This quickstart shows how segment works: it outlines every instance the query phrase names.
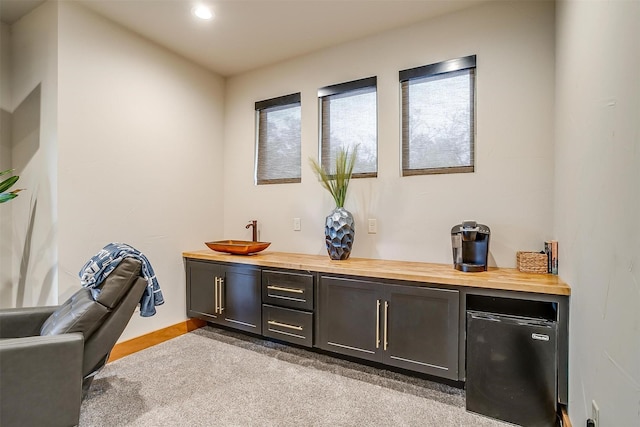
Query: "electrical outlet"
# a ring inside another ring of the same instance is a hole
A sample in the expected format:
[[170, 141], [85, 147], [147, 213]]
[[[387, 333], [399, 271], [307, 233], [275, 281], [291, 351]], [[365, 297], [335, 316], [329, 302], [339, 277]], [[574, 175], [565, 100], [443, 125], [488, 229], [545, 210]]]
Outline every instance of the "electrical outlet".
[[377, 220], [375, 219], [368, 219], [368, 233], [371, 234], [376, 234], [377, 232]]
[[592, 415], [591, 417], [594, 422], [594, 427], [599, 427], [599, 408], [595, 400], [592, 400]]
[[301, 219], [299, 218], [293, 218], [293, 230], [296, 231], [300, 231], [301, 229]]

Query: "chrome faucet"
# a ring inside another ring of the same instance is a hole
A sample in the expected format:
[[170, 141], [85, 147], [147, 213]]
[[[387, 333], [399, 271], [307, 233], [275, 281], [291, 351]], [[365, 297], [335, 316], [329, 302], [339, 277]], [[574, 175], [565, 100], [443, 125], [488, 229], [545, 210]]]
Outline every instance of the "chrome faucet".
[[253, 220], [247, 224], [245, 228], [248, 229], [253, 226], [252, 231], [252, 241], [254, 242], [258, 241], [257, 238], [257, 220]]

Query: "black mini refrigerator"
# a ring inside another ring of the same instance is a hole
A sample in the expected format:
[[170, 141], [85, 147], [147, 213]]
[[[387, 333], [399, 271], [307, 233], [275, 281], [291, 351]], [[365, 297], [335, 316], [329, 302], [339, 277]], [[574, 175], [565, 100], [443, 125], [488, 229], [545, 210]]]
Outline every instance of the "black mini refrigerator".
[[468, 310], [466, 316], [467, 326], [466, 351], [466, 408], [470, 411], [526, 427], [547, 427], [556, 425], [557, 397], [557, 321], [541, 318], [516, 316], [507, 314]]

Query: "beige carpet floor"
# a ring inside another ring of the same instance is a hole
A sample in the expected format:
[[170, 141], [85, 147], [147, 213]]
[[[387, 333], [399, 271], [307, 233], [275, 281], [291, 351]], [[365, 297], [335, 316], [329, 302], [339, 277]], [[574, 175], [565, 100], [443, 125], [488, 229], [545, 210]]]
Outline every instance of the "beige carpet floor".
[[96, 378], [82, 406], [80, 426], [382, 426], [508, 426], [504, 423], [465, 411], [464, 390], [418, 378], [367, 366], [217, 328], [205, 327], [108, 364]]

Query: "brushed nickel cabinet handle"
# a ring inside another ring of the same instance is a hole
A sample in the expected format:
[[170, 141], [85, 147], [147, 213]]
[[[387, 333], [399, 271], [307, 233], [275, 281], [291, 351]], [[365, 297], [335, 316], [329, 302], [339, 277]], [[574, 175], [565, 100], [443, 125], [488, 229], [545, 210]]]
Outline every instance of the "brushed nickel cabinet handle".
[[214, 279], [214, 313], [217, 314], [218, 314], [218, 282], [219, 278], [216, 276]]
[[219, 278], [220, 299], [219, 306], [219, 312], [221, 315], [225, 308], [223, 303], [224, 303], [225, 298], [224, 297], [224, 289], [225, 279], [223, 278]]
[[376, 349], [378, 349], [380, 344], [380, 300], [378, 299], [376, 303], [377, 304], [376, 311], [376, 326], [375, 324], [376, 332]]
[[293, 325], [282, 323], [277, 321], [269, 320], [267, 323], [270, 325], [282, 327], [295, 330], [302, 331], [304, 327], [300, 326]]
[[385, 301], [384, 306], [384, 322], [385, 320], [384, 327], [384, 333], [383, 331], [384, 337], [384, 343], [383, 348], [386, 352], [388, 344], [387, 336], [388, 318], [388, 303], [389, 302]]
[[295, 288], [289, 288], [277, 286], [270, 285], [266, 287], [268, 288], [266, 289], [273, 290], [287, 292], [295, 293], [300, 294], [304, 293], [304, 290]]

